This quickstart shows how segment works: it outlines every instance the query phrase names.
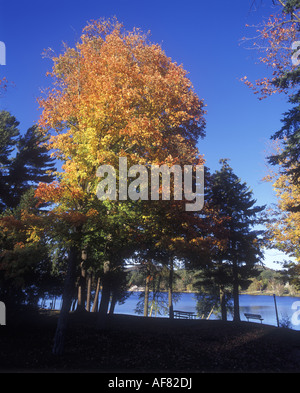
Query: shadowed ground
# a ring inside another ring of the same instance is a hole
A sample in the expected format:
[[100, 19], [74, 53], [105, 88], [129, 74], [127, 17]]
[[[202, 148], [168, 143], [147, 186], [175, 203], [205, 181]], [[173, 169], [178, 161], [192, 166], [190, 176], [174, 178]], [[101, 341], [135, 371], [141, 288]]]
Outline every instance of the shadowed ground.
[[107, 329], [96, 330], [96, 314], [88, 313], [82, 315], [70, 314], [70, 324], [66, 341], [64, 355], [58, 358], [52, 355], [51, 350], [58, 316], [57, 312], [41, 312], [37, 314], [22, 314], [7, 321], [7, 326], [0, 326], [0, 371], [63, 371], [134, 372], [278, 372], [300, 372], [300, 332], [256, 323], [244, 322], [237, 324], [230, 322], [198, 320], [171, 320], [163, 318], [147, 318], [124, 315], [116, 315], [108, 319]]

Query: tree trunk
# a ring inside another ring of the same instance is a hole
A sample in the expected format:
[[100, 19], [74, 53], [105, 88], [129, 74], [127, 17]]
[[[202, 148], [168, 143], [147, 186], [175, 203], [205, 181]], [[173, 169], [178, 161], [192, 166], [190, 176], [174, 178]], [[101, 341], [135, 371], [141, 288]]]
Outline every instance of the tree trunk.
[[145, 284], [144, 299], [144, 317], [148, 317], [148, 313], [149, 299], [149, 290], [150, 276], [148, 271]]
[[86, 311], [90, 312], [91, 296], [91, 290], [92, 278], [92, 274], [88, 274], [87, 285], [87, 298], [86, 307]]
[[98, 312], [98, 303], [99, 299], [100, 283], [100, 277], [98, 277], [97, 282], [96, 290], [93, 304], [92, 311], [93, 312]]
[[109, 303], [110, 299], [110, 286], [108, 280], [103, 279], [102, 282], [102, 288], [100, 304], [98, 313], [101, 315], [105, 316], [107, 314], [108, 310]]
[[152, 315], [153, 309], [155, 305], [155, 300], [156, 302], [157, 295], [160, 289], [161, 275], [159, 275], [157, 285], [155, 288], [155, 280], [153, 280], [153, 294], [152, 303], [150, 311], [150, 318]]
[[170, 258], [170, 264], [169, 281], [168, 299], [169, 309], [169, 318], [172, 319], [174, 318], [173, 305], [172, 297], [173, 291], [173, 258]]
[[78, 298], [78, 296], [76, 300], [76, 298], [73, 298], [72, 303], [71, 310], [72, 312], [75, 311], [75, 307], [77, 303]]
[[238, 273], [238, 269], [237, 262], [234, 262], [232, 267], [233, 269], [233, 294], [234, 306], [234, 310], [233, 321], [235, 322], [239, 322], [240, 320], [239, 298], [239, 286]]
[[72, 246], [69, 251], [68, 260], [67, 273], [64, 285], [63, 301], [57, 325], [52, 352], [56, 355], [62, 355], [64, 348], [64, 342], [67, 329], [69, 313], [73, 298], [74, 294], [74, 287], [76, 272], [76, 267], [77, 255], [78, 251], [76, 247]]
[[109, 315], [113, 315], [114, 311], [117, 301], [117, 297], [116, 292], [113, 292], [112, 294], [112, 298], [110, 307], [109, 311]]
[[110, 291], [111, 293], [110, 286], [109, 277], [110, 263], [105, 261], [104, 266], [104, 272], [102, 282], [102, 288], [101, 299], [98, 313], [97, 324], [98, 328], [105, 328], [106, 324], [108, 310], [110, 298]]
[[85, 311], [86, 302], [87, 298], [86, 287], [86, 251], [82, 249], [82, 257], [81, 255], [82, 260], [80, 266], [80, 275], [78, 289], [78, 295], [77, 312], [81, 312]]
[[220, 299], [221, 315], [222, 321], [227, 321], [227, 317], [226, 300], [225, 295], [224, 286], [220, 286]]
[[106, 327], [106, 323], [110, 298], [110, 288], [109, 283], [104, 278], [102, 281], [102, 288], [101, 299], [98, 313], [97, 324], [98, 328], [102, 329]]

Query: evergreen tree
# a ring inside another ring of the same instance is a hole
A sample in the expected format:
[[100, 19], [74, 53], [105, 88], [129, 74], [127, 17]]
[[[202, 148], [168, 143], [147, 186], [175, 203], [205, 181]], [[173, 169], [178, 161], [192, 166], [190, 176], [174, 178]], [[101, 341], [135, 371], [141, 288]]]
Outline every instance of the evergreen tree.
[[288, 101], [291, 105], [291, 109], [284, 113], [282, 120], [282, 128], [274, 133], [271, 138], [276, 141], [276, 151], [268, 158], [268, 162], [276, 168], [265, 180], [272, 181], [274, 190], [278, 198], [277, 207], [270, 207], [268, 224], [269, 234], [269, 243], [271, 248], [277, 248], [296, 258], [298, 263], [288, 261], [284, 266], [292, 277], [299, 273], [299, 227], [300, 201], [299, 197], [300, 175], [300, 72], [299, 52], [300, 24], [300, 0], [273, 0], [274, 4], [278, 6], [278, 12], [272, 14], [267, 20], [263, 21], [260, 28], [256, 27], [254, 47], [262, 49], [264, 55], [260, 57], [260, 62], [268, 66], [272, 71], [271, 75], [256, 81], [256, 87], [244, 77], [245, 83], [256, 90], [255, 94], [261, 92], [263, 98], [274, 93], [283, 92], [289, 95]]
[[9, 112], [5, 111], [0, 111], [0, 211], [5, 208], [5, 204], [4, 200], [8, 201], [7, 195], [9, 188], [7, 181], [9, 173], [9, 169], [11, 164], [12, 159], [11, 155], [14, 150], [17, 143], [17, 137], [19, 137], [19, 128], [18, 130], [19, 123]]
[[7, 207], [14, 208], [19, 204], [22, 195], [33, 186], [37, 186], [39, 182], [49, 183], [54, 179], [53, 175], [50, 175], [46, 172], [50, 170], [53, 172], [54, 168], [54, 159], [50, 158], [49, 153], [44, 144], [47, 138], [40, 133], [38, 127], [34, 126], [27, 130], [24, 136], [20, 136], [16, 144], [17, 152], [15, 157], [11, 158], [8, 168], [8, 173], [5, 178], [5, 191], [3, 195], [1, 195], [2, 200]]
[[[273, 165], [282, 164], [283, 173], [293, 176], [293, 180], [294, 184], [300, 184], [300, 167], [299, 163], [300, 153], [300, 92], [299, 88], [300, 80], [299, 53], [300, 11], [300, 0], [273, 0], [273, 4], [279, 7], [269, 17], [256, 27], [255, 36], [251, 40], [253, 40], [253, 48], [262, 52], [262, 56], [259, 57], [259, 61], [270, 68], [272, 73], [266, 77], [256, 80], [254, 84], [248, 80], [246, 75], [243, 79], [246, 85], [250, 87], [254, 90], [255, 94], [260, 93], [260, 100], [275, 93], [282, 92], [287, 93], [289, 97], [288, 102], [292, 104], [292, 108], [285, 113], [282, 119], [283, 125], [280, 130], [276, 132], [272, 135], [271, 139], [279, 139], [282, 144], [282, 150], [268, 157], [269, 163]], [[299, 210], [300, 206], [294, 206], [293, 210]], [[249, 41], [248, 37], [243, 39]]]
[[220, 171], [217, 171], [212, 175], [211, 196], [209, 203], [219, 209], [220, 216], [229, 218], [224, 224], [224, 233], [227, 239], [227, 243], [225, 247], [218, 250], [214, 256], [214, 269], [211, 270], [212, 273], [211, 278], [215, 280], [219, 286], [220, 290], [220, 300], [223, 320], [225, 317], [225, 297], [224, 290], [227, 286], [231, 286], [234, 303], [234, 321], [240, 321], [239, 310], [239, 287], [245, 287], [250, 283], [248, 278], [255, 276], [255, 266], [262, 258], [262, 252], [260, 248], [260, 242], [259, 235], [263, 232], [252, 229], [258, 221], [258, 214], [263, 211], [264, 206], [255, 206], [256, 200], [253, 199], [252, 191], [248, 187], [246, 183], [242, 183], [229, 165], [227, 159], [220, 160], [222, 166]]
[[35, 302], [48, 284], [50, 276], [51, 264], [48, 255], [48, 246], [46, 240], [42, 237], [39, 242], [33, 241], [35, 235], [29, 236], [27, 232], [31, 227], [29, 222], [20, 222], [25, 214], [39, 216], [40, 207], [36, 207], [37, 201], [34, 195], [37, 184], [42, 181], [49, 182], [53, 180], [53, 176], [47, 175], [47, 170], [53, 170], [54, 164], [47, 150], [43, 145], [46, 139], [42, 136], [37, 127], [30, 127], [23, 137], [18, 129], [19, 123], [9, 112], [0, 111], [0, 226], [1, 230], [0, 237], [0, 291], [1, 299], [14, 306], [25, 301]]
[[[268, 21], [263, 24], [263, 29], [256, 30], [258, 31], [263, 41], [257, 45], [257, 38], [253, 46], [267, 48], [263, 57], [260, 57], [260, 61], [272, 68], [272, 77], [261, 80], [256, 83], [262, 93], [266, 96], [275, 92], [284, 92], [289, 94], [289, 98], [288, 102], [292, 104], [292, 108], [283, 115], [282, 121], [283, 125], [281, 129], [272, 135], [271, 139], [279, 139], [282, 143], [282, 150], [278, 153], [268, 157], [269, 163], [273, 165], [281, 164], [285, 174], [292, 175], [294, 184], [300, 184], [300, 91], [299, 41], [300, 23], [300, 0], [273, 0], [274, 4], [279, 6], [280, 12], [276, 15], [271, 15]], [[300, 210], [300, 205], [292, 207], [295, 210]], [[247, 81], [246, 82], [249, 86], [252, 84]]]
[[[268, 157], [269, 163], [273, 165], [282, 164], [285, 173], [292, 175], [292, 179], [294, 184], [300, 185], [300, 108], [300, 89], [289, 97], [289, 101], [293, 106], [291, 109], [284, 113], [282, 120], [283, 125], [281, 129], [272, 135], [271, 139], [275, 140], [278, 139], [282, 141], [282, 150], [277, 154]], [[300, 67], [298, 67], [287, 73], [282, 77], [278, 78], [274, 83], [281, 88], [287, 89], [289, 87], [297, 88], [300, 84]], [[293, 207], [294, 210], [300, 210], [300, 206], [298, 205]]]

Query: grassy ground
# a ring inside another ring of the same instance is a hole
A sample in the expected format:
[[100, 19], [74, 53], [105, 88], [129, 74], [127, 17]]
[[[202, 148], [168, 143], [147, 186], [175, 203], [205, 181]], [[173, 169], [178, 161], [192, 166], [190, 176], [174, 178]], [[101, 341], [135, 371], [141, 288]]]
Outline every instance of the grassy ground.
[[83, 315], [70, 314], [70, 324], [65, 345], [65, 354], [60, 357], [53, 356], [51, 351], [58, 315], [54, 312], [40, 312], [38, 316], [34, 314], [22, 314], [12, 320], [7, 319], [7, 326], [0, 326], [0, 371], [72, 371], [129, 372], [270, 372], [300, 372], [300, 332], [248, 322], [238, 323], [217, 321], [177, 320], [172, 321], [162, 318], [148, 318], [120, 315], [113, 316], [110, 320], [108, 330], [96, 330], [96, 315], [91, 313]]

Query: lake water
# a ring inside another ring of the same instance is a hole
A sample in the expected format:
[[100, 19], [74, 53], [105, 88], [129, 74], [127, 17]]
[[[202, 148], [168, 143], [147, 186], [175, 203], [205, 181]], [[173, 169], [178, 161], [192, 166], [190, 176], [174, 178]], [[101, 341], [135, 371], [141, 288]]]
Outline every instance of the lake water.
[[[274, 297], [265, 295], [240, 295], [240, 314], [241, 320], [247, 321], [244, 313], [260, 314], [263, 319], [263, 323], [266, 324], [277, 326], [277, 321], [275, 308]], [[279, 322], [290, 321], [290, 326], [289, 327], [296, 330], [300, 330], [300, 297], [276, 296], [276, 300], [278, 313]], [[174, 305], [174, 309], [186, 311], [196, 312], [196, 303], [195, 294], [191, 293], [182, 293], [179, 300]], [[114, 313], [129, 314], [133, 315], [138, 301], [139, 292], [133, 292], [123, 305], [116, 305]], [[216, 319], [216, 316], [212, 315], [209, 319]], [[252, 320], [250, 321], [260, 323], [260, 320]], [[228, 321], [233, 318], [228, 314]]]
[[[277, 326], [277, 321], [275, 308], [274, 297], [265, 295], [240, 295], [240, 314], [241, 320], [247, 321], [243, 313], [261, 314], [264, 323], [270, 325]], [[282, 323], [288, 320], [290, 329], [300, 330], [300, 297], [280, 296], [276, 296], [276, 300], [278, 313], [279, 322]], [[176, 310], [196, 312], [196, 301], [195, 294], [191, 293], [181, 293], [179, 300], [175, 303], [174, 301], [174, 309]], [[140, 292], [132, 292], [129, 298], [125, 302], [124, 304], [117, 304], [115, 308], [115, 313], [122, 314], [137, 315], [135, 311], [139, 298]], [[55, 303], [57, 310], [61, 305], [61, 299], [57, 299]], [[44, 306], [49, 309], [51, 300], [47, 300]], [[261, 323], [259, 320], [251, 320], [251, 322]], [[213, 315], [209, 319], [215, 319], [218, 317]], [[157, 315], [157, 317], [166, 317], [166, 315]], [[232, 316], [228, 315], [228, 320], [232, 320]]]

